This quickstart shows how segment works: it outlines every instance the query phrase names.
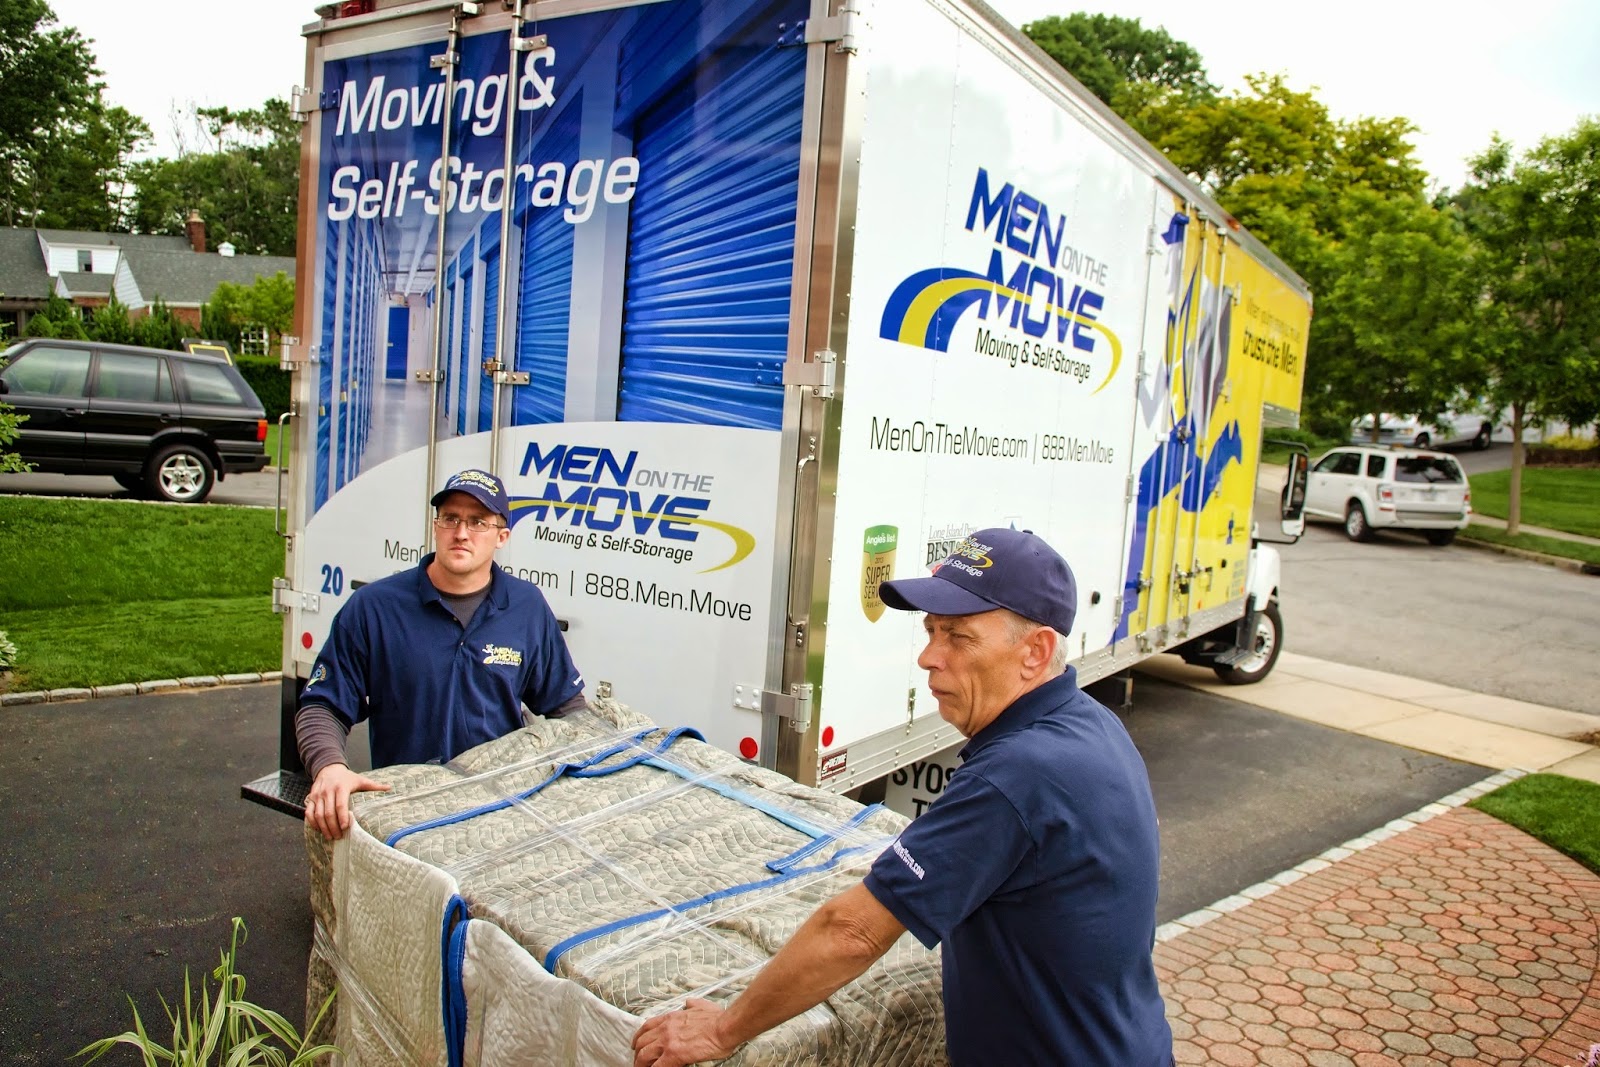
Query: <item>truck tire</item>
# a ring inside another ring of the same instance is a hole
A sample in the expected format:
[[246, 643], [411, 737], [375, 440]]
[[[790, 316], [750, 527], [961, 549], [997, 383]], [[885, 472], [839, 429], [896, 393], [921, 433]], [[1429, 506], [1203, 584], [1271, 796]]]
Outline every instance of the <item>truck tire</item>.
[[1429, 448], [1431, 442], [1431, 438], [1430, 434], [1426, 432], [1422, 432], [1417, 435], [1414, 441], [1414, 446], [1418, 448], [1425, 449]]
[[152, 496], [157, 499], [180, 503], [199, 503], [206, 499], [214, 486], [215, 470], [211, 460], [201, 448], [190, 444], [174, 444], [158, 452], [146, 467], [146, 484]]
[[1369, 524], [1363, 507], [1359, 501], [1351, 501], [1347, 507], [1344, 525], [1345, 530], [1350, 540], [1357, 542], [1370, 542], [1373, 537], [1373, 531]]
[[1477, 451], [1487, 450], [1491, 442], [1492, 428], [1489, 423], [1484, 423], [1481, 427], [1477, 435], [1473, 438], [1471, 447]]
[[1271, 600], [1258, 617], [1254, 639], [1255, 647], [1252, 656], [1233, 666], [1214, 665], [1213, 670], [1222, 682], [1232, 685], [1252, 684], [1265, 678], [1273, 669], [1282, 647], [1282, 621], [1276, 602]]

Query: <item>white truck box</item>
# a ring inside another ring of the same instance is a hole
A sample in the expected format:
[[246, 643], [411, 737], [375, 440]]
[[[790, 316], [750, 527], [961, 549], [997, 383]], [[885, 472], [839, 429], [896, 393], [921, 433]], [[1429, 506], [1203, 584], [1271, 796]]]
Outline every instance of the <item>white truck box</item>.
[[284, 767], [246, 792], [292, 812], [304, 790], [288, 717], [335, 614], [357, 586], [411, 566], [432, 547], [429, 495], [453, 470], [482, 466], [507, 480], [515, 515], [501, 565], [543, 588], [590, 687], [804, 783], [850, 791], [946, 750], [960, 738], [940, 719], [917, 664], [922, 622], [879, 601], [879, 581], [922, 574], [975, 528], [1031, 528], [1060, 549], [1075, 569], [1081, 597], [1070, 647], [1082, 683], [1176, 648], [1246, 680], [1266, 671], [1278, 639], [1276, 553], [1254, 543], [1257, 477], [1265, 428], [1297, 424], [1311, 299], [1303, 283], [1231, 217], [1027, 41], [977, 0], [883, 0], [837, 8], [833, 0], [487, 3], [366, 0], [309, 24], [296, 330], [283, 355], [294, 376], [285, 495]]

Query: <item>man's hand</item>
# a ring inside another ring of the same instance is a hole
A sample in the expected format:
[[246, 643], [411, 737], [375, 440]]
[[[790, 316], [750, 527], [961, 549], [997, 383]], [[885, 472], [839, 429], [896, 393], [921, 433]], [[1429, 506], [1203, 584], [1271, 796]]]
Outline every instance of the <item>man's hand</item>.
[[331, 764], [319, 772], [308, 795], [305, 810], [305, 821], [331, 840], [343, 837], [350, 826], [349, 796], [356, 791], [389, 791], [391, 787], [354, 772], [345, 764]]
[[645, 1021], [636, 1033], [633, 1043], [635, 1067], [683, 1067], [690, 1064], [719, 1061], [731, 1056], [738, 1049], [738, 1043], [729, 1043], [722, 1033], [725, 1011], [708, 1000], [690, 999], [682, 1010], [656, 1016]]

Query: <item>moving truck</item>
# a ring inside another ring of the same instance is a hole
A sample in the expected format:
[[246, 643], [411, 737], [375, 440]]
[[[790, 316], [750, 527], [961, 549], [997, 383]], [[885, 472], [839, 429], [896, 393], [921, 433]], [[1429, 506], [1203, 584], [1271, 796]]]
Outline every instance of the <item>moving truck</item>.
[[1296, 527], [1303, 463], [1262, 512], [1255, 499], [1264, 437], [1298, 421], [1311, 297], [1302, 281], [1184, 175], [979, 0], [499, 0], [330, 3], [307, 27], [296, 337], [284, 343], [294, 388], [282, 498], [287, 567], [274, 601], [284, 620], [282, 769], [245, 787], [251, 797], [296, 813], [306, 785], [292, 742], [292, 705], [337, 612], [359, 585], [415, 565], [432, 547], [429, 496], [452, 471], [478, 466], [506, 480], [515, 513], [500, 565], [544, 590], [589, 687], [796, 779], [843, 792], [931, 768], [959, 737], [939, 717], [918, 666], [922, 621], [879, 600], [881, 580], [922, 574], [988, 525], [1033, 529], [1062, 551], [1076, 571], [1081, 599], [1069, 646], [1081, 683], [1110, 677], [1154, 654], [1176, 650], [1240, 683], [1264, 676], [1280, 648], [1277, 553], [1255, 539], [1259, 528]]

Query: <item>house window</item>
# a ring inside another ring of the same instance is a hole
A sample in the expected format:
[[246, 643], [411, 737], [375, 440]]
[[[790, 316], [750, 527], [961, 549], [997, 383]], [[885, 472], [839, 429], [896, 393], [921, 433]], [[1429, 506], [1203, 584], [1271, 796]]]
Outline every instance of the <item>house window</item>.
[[78, 271], [84, 273], [88, 273], [92, 272], [93, 266], [93, 255], [91, 250], [78, 250], [77, 254], [78, 262]]

